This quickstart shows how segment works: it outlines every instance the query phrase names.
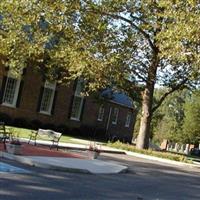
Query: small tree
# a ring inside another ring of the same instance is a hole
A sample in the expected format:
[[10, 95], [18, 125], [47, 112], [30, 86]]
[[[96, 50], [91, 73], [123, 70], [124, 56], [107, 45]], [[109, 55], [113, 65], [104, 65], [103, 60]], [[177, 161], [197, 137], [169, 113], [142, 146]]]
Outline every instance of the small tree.
[[200, 92], [199, 90], [195, 92], [194, 92], [191, 98], [185, 105], [185, 117], [184, 121], [183, 128], [184, 137], [186, 142], [195, 143], [199, 142], [200, 138], [200, 111], [199, 113], [200, 107]]
[[[182, 91], [177, 91], [170, 95], [166, 100], [159, 108], [156, 112], [153, 118], [153, 122], [155, 120], [153, 132], [154, 130], [154, 139], [161, 139], [160, 141], [163, 139], [169, 139], [175, 142], [179, 142], [181, 143], [185, 141], [185, 138], [182, 130], [182, 126], [184, 121], [185, 113], [185, 107], [184, 109], [185, 104], [188, 100], [190, 97], [190, 93], [192, 93], [188, 90], [186, 89]], [[163, 93], [163, 89], [158, 89], [157, 94], [158, 96], [162, 95], [159, 93]], [[156, 118], [154, 117], [157, 116]]]

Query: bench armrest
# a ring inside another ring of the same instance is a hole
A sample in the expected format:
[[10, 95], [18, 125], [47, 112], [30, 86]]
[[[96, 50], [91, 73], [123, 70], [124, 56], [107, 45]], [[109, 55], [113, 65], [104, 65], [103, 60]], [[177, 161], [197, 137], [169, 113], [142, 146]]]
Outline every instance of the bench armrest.
[[35, 146], [36, 144], [36, 140], [38, 133], [38, 131], [31, 131], [30, 135], [29, 133], [29, 138], [28, 145], [32, 139], [35, 141]]
[[36, 137], [38, 133], [37, 131], [30, 131], [32, 132], [28, 135], [31, 137]]

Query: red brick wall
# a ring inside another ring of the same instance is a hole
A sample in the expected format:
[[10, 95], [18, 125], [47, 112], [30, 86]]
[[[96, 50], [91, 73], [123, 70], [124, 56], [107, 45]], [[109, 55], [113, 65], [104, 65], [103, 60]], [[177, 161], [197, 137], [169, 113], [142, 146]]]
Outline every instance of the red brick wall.
[[[118, 107], [119, 109], [118, 123], [114, 126], [111, 119], [108, 129], [109, 135], [114, 135], [118, 137], [127, 137], [131, 141], [132, 136], [134, 121], [134, 112], [132, 122], [129, 128], [126, 128], [125, 125], [126, 116], [128, 111], [133, 111], [132, 109], [119, 105], [109, 102], [105, 103], [105, 109], [104, 118], [103, 122], [96, 121], [97, 119], [100, 103], [89, 97], [85, 97], [85, 102], [81, 119], [81, 121], [74, 121], [69, 119], [70, 108], [72, 97], [74, 93], [73, 87], [73, 83], [68, 86], [62, 85], [57, 85], [57, 95], [55, 103], [55, 107], [53, 115], [47, 115], [37, 112], [38, 101], [39, 97], [40, 89], [44, 84], [43, 80], [39, 73], [35, 71], [30, 67], [28, 67], [22, 79], [24, 81], [24, 85], [22, 89], [20, 104], [18, 108], [13, 108], [1, 105], [0, 106], [0, 113], [6, 113], [14, 119], [19, 118], [23, 118], [29, 121], [35, 120], [39, 120], [44, 124], [53, 124], [57, 126], [61, 125], [65, 125], [69, 127], [91, 126], [99, 128], [106, 129], [107, 125], [110, 108]], [[1, 65], [0, 82], [0, 89], [3, 77], [6, 73]]]
[[[22, 78], [23, 82], [24, 80], [24, 85], [22, 90], [22, 94], [20, 102], [19, 108], [13, 108], [5, 106], [1, 106], [0, 108], [0, 112], [6, 113], [14, 118], [24, 118], [24, 117], [28, 120], [32, 120], [36, 119], [39, 120], [44, 123], [50, 123], [59, 124], [66, 123], [68, 115], [69, 109], [68, 111], [69, 106], [70, 98], [73, 93], [72, 87], [57, 86], [57, 93], [56, 104], [60, 106], [55, 107], [54, 115], [47, 115], [37, 112], [37, 108], [38, 104], [40, 89], [44, 84], [42, 80], [42, 78], [38, 72], [34, 71], [29, 67], [26, 71], [25, 75]], [[2, 76], [1, 79], [2, 81]]]

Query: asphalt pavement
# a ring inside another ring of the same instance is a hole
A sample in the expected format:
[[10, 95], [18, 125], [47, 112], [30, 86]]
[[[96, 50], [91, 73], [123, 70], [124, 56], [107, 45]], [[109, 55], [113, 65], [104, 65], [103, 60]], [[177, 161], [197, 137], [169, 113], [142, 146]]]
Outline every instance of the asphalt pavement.
[[106, 162], [122, 163], [129, 167], [129, 171], [126, 173], [110, 175], [106, 174], [102, 175], [71, 173], [33, 167], [17, 163], [10, 160], [4, 160], [5, 162], [25, 169], [31, 172], [22, 174], [14, 173], [0, 173], [0, 200], [62, 200], [105, 200], [109, 199], [118, 200], [120, 199], [125, 200], [200, 200], [200, 173], [199, 171], [179, 166], [171, 166], [167, 164], [161, 163], [125, 155], [109, 154], [101, 154], [99, 158], [100, 159]]

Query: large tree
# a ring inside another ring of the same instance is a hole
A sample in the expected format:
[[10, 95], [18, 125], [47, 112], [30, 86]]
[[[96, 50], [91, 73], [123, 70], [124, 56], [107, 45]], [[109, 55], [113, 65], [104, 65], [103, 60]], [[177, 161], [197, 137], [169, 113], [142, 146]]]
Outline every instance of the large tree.
[[[122, 1], [111, 0], [109, 1], [89, 1], [88, 5], [83, 8], [83, 23], [86, 25], [91, 22], [87, 17], [92, 15], [95, 19], [102, 18], [107, 26], [107, 32], [103, 36], [101, 44], [107, 43], [106, 50], [109, 48], [110, 52], [100, 52], [104, 55], [110, 55], [114, 62], [109, 63], [107, 70], [102, 72], [102, 77], [106, 77], [105, 73], [113, 72], [114, 76], [110, 80], [112, 85], [114, 85], [126, 92], [131, 96], [135, 90], [140, 94], [142, 105], [142, 112], [140, 124], [140, 128], [137, 141], [137, 148], [148, 148], [150, 133], [150, 127], [153, 113], [157, 110], [167, 96], [176, 91], [192, 85], [194, 80], [199, 80], [199, 39], [198, 35], [200, 32], [198, 25], [200, 15], [199, 4], [195, 1], [152, 1], [148, 0], [138, 1]], [[155, 103], [153, 99], [155, 84], [167, 87], [168, 89], [164, 95]]]
[[[111, 87], [126, 92], [134, 100], [136, 97], [142, 101], [142, 111], [140, 127], [137, 143], [137, 148], [148, 148], [151, 121], [153, 113], [161, 104], [168, 95], [177, 90], [190, 85], [192, 81], [199, 78], [199, 22], [200, 16], [199, 5], [197, 1], [187, 0], [181, 0], [171, 1], [161, 0], [157, 1], [151, 0], [103, 0], [99, 1], [93, 0], [77, 0], [73, 1], [61, 0], [45, 0], [41, 1], [37, 0], [21, 0], [20, 4], [16, 1], [5, 0], [0, 3], [0, 53], [9, 59], [5, 61], [10, 67], [19, 68], [27, 65], [27, 61], [33, 60], [36, 66], [49, 74], [55, 74], [60, 81], [70, 80], [82, 75], [88, 82], [87, 88], [89, 91], [105, 87]], [[169, 88], [153, 108], [153, 97], [155, 84], [165, 86]]]

